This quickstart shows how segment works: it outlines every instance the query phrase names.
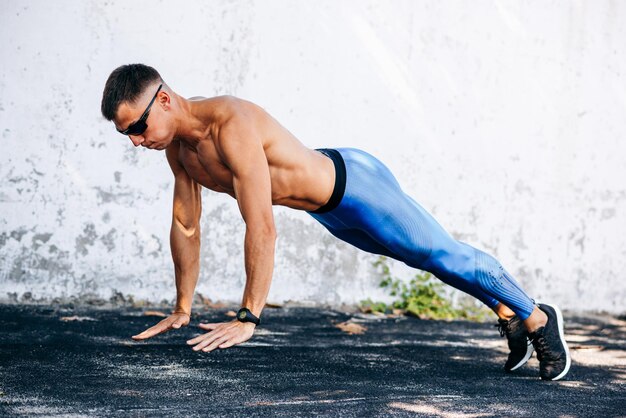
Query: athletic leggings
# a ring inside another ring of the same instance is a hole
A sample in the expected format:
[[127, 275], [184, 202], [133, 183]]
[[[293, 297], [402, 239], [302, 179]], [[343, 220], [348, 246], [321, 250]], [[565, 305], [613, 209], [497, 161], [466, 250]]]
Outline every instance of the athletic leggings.
[[368, 252], [387, 256], [405, 263], [410, 266], [430, 272], [444, 282], [479, 299], [491, 309], [500, 302], [515, 312], [521, 320], [527, 319], [533, 310], [534, 302], [495, 258], [450, 236], [425, 209], [403, 191], [390, 170], [380, 161], [366, 152], [353, 148], [317, 149], [333, 160], [336, 172], [335, 186], [329, 202], [317, 210], [308, 213], [328, 229], [336, 237]]

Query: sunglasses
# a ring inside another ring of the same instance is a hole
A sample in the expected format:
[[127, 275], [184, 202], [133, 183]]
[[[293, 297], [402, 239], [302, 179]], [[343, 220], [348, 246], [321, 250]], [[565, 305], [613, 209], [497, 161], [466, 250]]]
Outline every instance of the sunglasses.
[[154, 96], [145, 110], [141, 116], [137, 121], [130, 124], [127, 129], [117, 131], [126, 136], [131, 135], [140, 135], [144, 133], [148, 126], [146, 122], [149, 115], [150, 110], [158, 94], [162, 87], [162, 83], [158, 88]]

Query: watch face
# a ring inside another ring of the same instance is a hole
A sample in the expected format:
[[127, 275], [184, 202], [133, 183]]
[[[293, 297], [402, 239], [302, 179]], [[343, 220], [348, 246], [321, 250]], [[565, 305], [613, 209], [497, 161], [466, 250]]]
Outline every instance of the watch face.
[[246, 318], [247, 314], [245, 311], [242, 311], [241, 313], [240, 311], [239, 318], [242, 319]]

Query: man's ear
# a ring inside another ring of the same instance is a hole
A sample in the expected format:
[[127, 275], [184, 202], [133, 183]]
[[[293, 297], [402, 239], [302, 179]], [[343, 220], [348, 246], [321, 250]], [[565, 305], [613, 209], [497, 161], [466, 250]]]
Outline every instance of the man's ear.
[[171, 109], [171, 97], [167, 91], [163, 90], [162, 89], [159, 93], [157, 100], [158, 104], [166, 111]]

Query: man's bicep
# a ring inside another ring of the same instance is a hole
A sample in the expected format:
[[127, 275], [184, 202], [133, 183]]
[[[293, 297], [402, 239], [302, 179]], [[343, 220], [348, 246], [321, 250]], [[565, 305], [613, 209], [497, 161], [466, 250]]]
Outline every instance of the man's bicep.
[[275, 227], [273, 218], [271, 194], [271, 184], [267, 164], [254, 164], [257, 169], [254, 173], [250, 171], [242, 173], [235, 174], [233, 178], [233, 186], [240, 211], [248, 229], [254, 229], [258, 228], [266, 232], [274, 232]]
[[225, 131], [226, 135], [220, 137], [220, 146], [225, 162], [231, 170], [233, 175], [233, 188], [241, 213], [248, 228], [260, 227], [268, 231], [274, 231], [274, 225], [272, 207], [272, 197], [270, 171], [261, 140], [251, 126], [246, 124], [241, 124]]

